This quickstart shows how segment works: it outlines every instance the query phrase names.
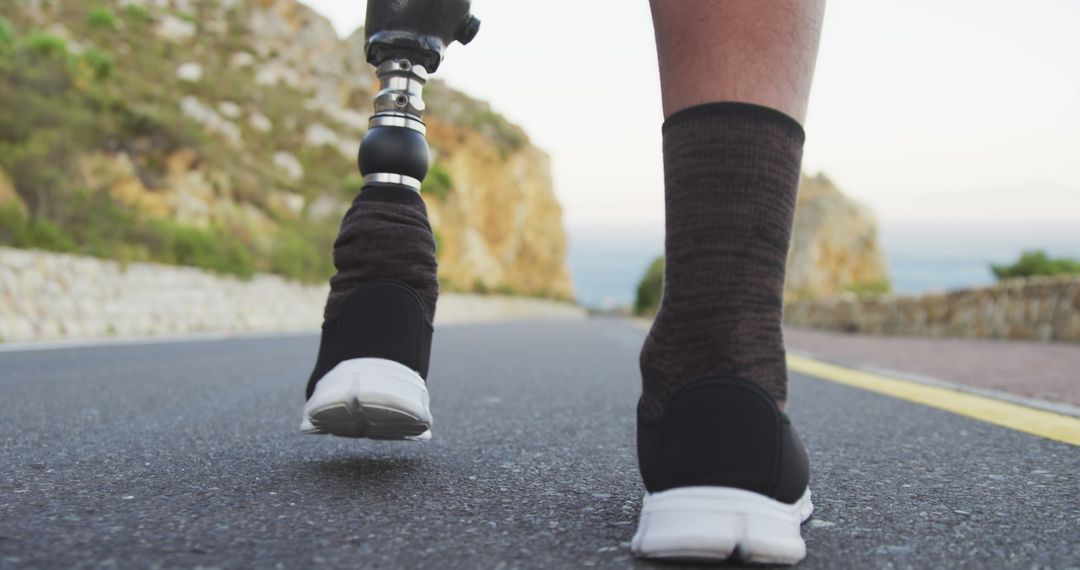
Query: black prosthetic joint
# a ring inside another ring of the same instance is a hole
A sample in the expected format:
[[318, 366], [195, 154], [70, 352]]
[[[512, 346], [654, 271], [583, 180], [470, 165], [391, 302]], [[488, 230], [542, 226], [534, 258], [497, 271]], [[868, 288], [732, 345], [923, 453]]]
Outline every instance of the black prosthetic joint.
[[446, 47], [456, 40], [467, 45], [477, 34], [480, 24], [479, 20], [470, 14], [470, 0], [370, 0], [367, 7], [366, 22], [366, 50], [369, 63], [377, 66], [390, 59], [409, 59], [413, 64], [422, 65], [428, 72], [435, 72], [442, 60]]

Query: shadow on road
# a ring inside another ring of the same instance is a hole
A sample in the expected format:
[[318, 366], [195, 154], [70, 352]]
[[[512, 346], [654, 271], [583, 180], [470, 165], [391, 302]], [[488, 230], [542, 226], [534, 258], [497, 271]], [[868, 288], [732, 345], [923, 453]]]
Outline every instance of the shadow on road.
[[318, 477], [332, 479], [342, 482], [354, 483], [361, 482], [376, 482], [405, 481], [409, 476], [417, 473], [420, 465], [424, 462], [424, 458], [399, 457], [395, 458], [383, 457], [350, 457], [328, 459], [305, 463], [297, 469], [303, 472], [306, 478]]

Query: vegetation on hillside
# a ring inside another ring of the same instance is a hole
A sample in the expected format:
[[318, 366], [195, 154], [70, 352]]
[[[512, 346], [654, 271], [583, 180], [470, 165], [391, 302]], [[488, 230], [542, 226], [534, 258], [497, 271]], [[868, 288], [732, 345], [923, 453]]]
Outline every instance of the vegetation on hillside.
[[853, 294], [858, 297], [882, 295], [889, 293], [892, 289], [890, 281], [874, 281], [874, 282], [850, 284], [843, 286], [843, 291], [849, 293]]
[[1073, 274], [1080, 274], [1080, 260], [1066, 257], [1052, 258], [1043, 250], [1025, 251], [1017, 261], [1011, 264], [991, 264], [991, 269], [999, 280], [1017, 277], [1046, 276]]
[[445, 200], [453, 189], [454, 183], [452, 178], [448, 170], [440, 164], [436, 162], [431, 167], [423, 181], [421, 189], [423, 194], [433, 196], [441, 200]]
[[634, 313], [641, 316], [653, 316], [658, 311], [662, 297], [664, 270], [664, 258], [661, 256], [654, 260], [648, 267], [637, 288], [634, 309]]
[[[0, 19], [0, 136], [0, 170], [10, 178], [20, 200], [0, 205], [0, 244], [68, 252], [132, 261], [141, 260], [190, 265], [243, 276], [264, 270], [307, 281], [324, 281], [332, 271], [331, 253], [336, 223], [314, 223], [303, 215], [286, 215], [272, 204], [274, 192], [289, 191], [310, 199], [325, 191], [346, 202], [354, 193], [347, 185], [356, 166], [330, 150], [304, 147], [301, 129], [278, 129], [262, 133], [239, 120], [244, 145], [230, 145], [181, 113], [180, 100], [187, 94], [209, 103], [224, 101], [257, 108], [272, 117], [290, 117], [298, 124], [326, 120], [304, 106], [307, 95], [287, 86], [259, 87], [249, 70], [227, 68], [222, 56], [246, 44], [245, 29], [240, 21], [231, 22], [229, 35], [201, 34], [199, 42], [186, 45], [161, 42], [151, 33], [152, 17], [145, 8], [131, 7], [113, 13], [110, 1], [66, 2], [59, 23], [79, 40], [77, 49], [63, 37], [35, 28], [31, 22]], [[134, 165], [141, 183], [151, 192], [163, 187], [167, 156], [180, 149], [193, 149], [202, 169], [219, 173], [230, 185], [225, 191], [239, 204], [249, 204], [272, 224], [269, 228], [254, 228], [243, 220], [219, 216], [208, 223], [190, 224], [144, 215], [129, 204], [117, 202], [106, 187], [86, 187], [79, 175], [80, 160], [95, 154], [126, 155]], [[305, 172], [301, 180], [288, 180], [269, 162], [276, 150], [294, 148]], [[177, 62], [198, 61], [211, 81], [181, 81], [174, 72]]]

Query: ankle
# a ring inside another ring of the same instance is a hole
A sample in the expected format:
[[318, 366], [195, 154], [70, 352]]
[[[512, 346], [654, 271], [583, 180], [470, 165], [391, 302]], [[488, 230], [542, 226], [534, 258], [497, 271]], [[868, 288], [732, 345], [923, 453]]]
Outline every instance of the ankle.
[[663, 132], [666, 222], [664, 289], [662, 305], [642, 351], [643, 409], [647, 415], [661, 414], [668, 399], [683, 386], [707, 376], [720, 375], [754, 382], [778, 402], [786, 400], [786, 368], [781, 327], [785, 266], [794, 215], [803, 139], [800, 124], [775, 110], [743, 104], [723, 103], [697, 106], [674, 114], [665, 123]]

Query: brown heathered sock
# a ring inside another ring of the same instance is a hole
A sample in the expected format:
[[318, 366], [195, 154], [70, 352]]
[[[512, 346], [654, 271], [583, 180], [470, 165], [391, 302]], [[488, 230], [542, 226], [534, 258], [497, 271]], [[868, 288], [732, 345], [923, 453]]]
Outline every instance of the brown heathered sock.
[[366, 187], [355, 200], [343, 219], [339, 235], [335, 242], [333, 256], [337, 272], [330, 280], [331, 289], [323, 317], [329, 319], [335, 316], [348, 295], [359, 285], [372, 280], [389, 279], [400, 281], [412, 287], [424, 302], [428, 319], [433, 320], [439, 291], [435, 245], [424, 202], [417, 193], [406, 189], [387, 187]]
[[723, 102], [700, 105], [677, 112], [665, 121], [663, 132], [666, 207], [665, 280], [661, 307], [643, 347], [640, 361], [643, 380], [642, 411], [652, 418], [662, 413], [665, 401], [682, 386], [707, 375], [735, 376], [757, 383], [778, 401], [786, 400], [787, 376], [781, 325], [784, 278], [799, 179], [804, 132], [797, 121], [777, 111], [749, 104]]

